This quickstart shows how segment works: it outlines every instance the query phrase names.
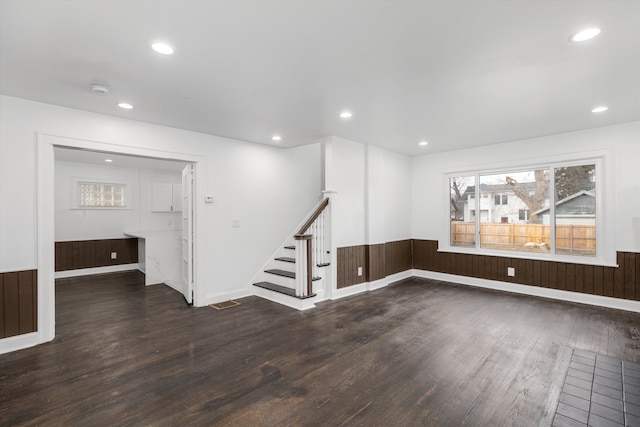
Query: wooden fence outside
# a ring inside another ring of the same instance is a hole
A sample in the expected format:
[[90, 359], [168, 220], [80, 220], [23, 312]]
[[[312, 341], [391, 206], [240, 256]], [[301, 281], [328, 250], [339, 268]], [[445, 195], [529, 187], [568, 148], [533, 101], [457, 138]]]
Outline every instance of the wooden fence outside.
[[[485, 223], [480, 223], [480, 246], [486, 248], [496, 248], [507, 249], [548, 251], [550, 247], [550, 226], [539, 224], [486, 223]], [[556, 253], [589, 254], [595, 254], [596, 248], [596, 231], [594, 225], [556, 225]], [[475, 223], [452, 221], [451, 226], [451, 244], [458, 246], [475, 246]]]

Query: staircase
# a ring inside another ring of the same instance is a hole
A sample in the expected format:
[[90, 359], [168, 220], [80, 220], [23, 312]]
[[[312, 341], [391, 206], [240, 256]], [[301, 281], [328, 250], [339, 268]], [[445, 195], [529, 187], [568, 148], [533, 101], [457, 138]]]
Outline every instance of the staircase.
[[330, 199], [325, 198], [316, 207], [298, 230], [289, 237], [272, 258], [254, 278], [253, 285], [254, 294], [264, 298], [299, 310], [303, 310], [314, 307], [316, 302], [325, 299], [325, 284], [330, 278], [330, 254], [328, 238], [329, 216], [327, 207]]

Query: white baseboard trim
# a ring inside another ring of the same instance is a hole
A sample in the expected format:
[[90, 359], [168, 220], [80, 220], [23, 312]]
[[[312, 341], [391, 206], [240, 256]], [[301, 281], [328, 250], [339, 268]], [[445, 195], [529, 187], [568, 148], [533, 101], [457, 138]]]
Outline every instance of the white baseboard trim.
[[225, 301], [246, 297], [251, 295], [246, 289], [237, 290], [217, 293], [207, 294], [205, 297], [205, 301], [201, 304], [195, 305], [200, 307]]
[[451, 282], [453, 283], [510, 292], [559, 300], [634, 312], [640, 312], [640, 302], [615, 298], [601, 296], [526, 285], [482, 279], [435, 272], [422, 270], [412, 270], [412, 276], [417, 277]]
[[38, 332], [29, 333], [6, 338], [0, 339], [0, 354], [3, 354], [35, 346], [40, 344]]
[[387, 285], [409, 278], [414, 276], [414, 270], [409, 269], [411, 270], [406, 270], [402, 272], [391, 275], [386, 277], [385, 280], [387, 281]]
[[367, 287], [368, 283], [363, 283], [361, 284], [348, 286], [344, 288], [334, 289], [331, 296], [331, 300], [339, 299], [350, 296], [355, 295], [368, 291]]
[[267, 300], [301, 311], [307, 310], [315, 307], [315, 303], [319, 301], [317, 297], [302, 299], [296, 298], [256, 286], [254, 291], [254, 295]]
[[131, 264], [126, 264], [110, 266], [90, 268], [63, 271], [55, 272], [54, 279], [62, 278], [77, 277], [81, 276], [106, 273], [126, 271], [133, 270], [139, 270], [139, 266], [138, 263], [133, 263]]
[[391, 275], [384, 278], [373, 281], [333, 290], [330, 300], [335, 300], [369, 291], [371, 291], [385, 287], [392, 283], [408, 278], [413, 276], [413, 270], [408, 270]]

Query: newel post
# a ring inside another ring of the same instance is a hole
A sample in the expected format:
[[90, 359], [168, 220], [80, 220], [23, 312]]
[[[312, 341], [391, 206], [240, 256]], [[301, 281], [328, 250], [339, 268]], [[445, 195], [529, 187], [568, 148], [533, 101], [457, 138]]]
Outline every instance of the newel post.
[[296, 263], [296, 296], [307, 296], [312, 294], [312, 241], [313, 235], [307, 234], [301, 235], [299, 234], [295, 236], [296, 244], [296, 260], [301, 261]]

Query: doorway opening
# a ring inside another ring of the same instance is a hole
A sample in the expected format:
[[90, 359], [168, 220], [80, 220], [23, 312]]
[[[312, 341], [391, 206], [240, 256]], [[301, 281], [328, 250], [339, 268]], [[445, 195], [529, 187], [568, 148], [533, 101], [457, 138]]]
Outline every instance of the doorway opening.
[[[199, 176], [204, 176], [204, 163], [201, 156], [142, 148], [42, 134], [38, 134], [38, 339], [40, 343], [52, 340], [55, 335], [55, 242], [66, 239], [81, 240], [94, 233], [97, 238], [108, 237], [108, 230], [97, 231], [100, 227], [109, 229], [110, 224], [121, 229], [124, 238], [138, 239], [144, 249], [138, 255], [142, 269], [148, 277], [151, 272], [161, 274], [153, 279], [160, 283], [165, 283], [181, 293], [189, 304], [199, 305], [198, 282], [199, 272], [197, 260], [200, 242], [196, 238], [199, 218], [202, 214], [202, 190], [198, 182]], [[79, 196], [81, 186], [100, 179], [86, 179], [69, 165], [75, 160], [81, 173], [83, 162], [89, 172], [84, 174], [112, 182], [102, 187], [96, 185], [89, 188], [90, 195]], [[171, 252], [163, 242], [173, 242], [176, 259], [159, 266], [159, 252]], [[162, 190], [168, 187], [177, 193], [171, 200], [171, 208], [166, 212], [160, 203], [163, 195]], [[66, 162], [66, 182], [55, 182], [61, 166], [59, 162]], [[59, 224], [55, 217], [60, 214], [60, 205], [66, 204], [69, 216]], [[121, 214], [119, 219], [111, 223], [105, 219], [110, 212]], [[118, 167], [130, 176], [119, 179], [113, 173]], [[55, 192], [62, 186], [66, 188], [62, 197]], [[111, 169], [105, 168], [105, 163], [116, 167]], [[80, 208], [72, 203], [85, 203]], [[148, 251], [155, 251], [150, 257]], [[125, 265], [121, 269], [132, 268]], [[107, 205], [105, 210], [100, 204]]]

